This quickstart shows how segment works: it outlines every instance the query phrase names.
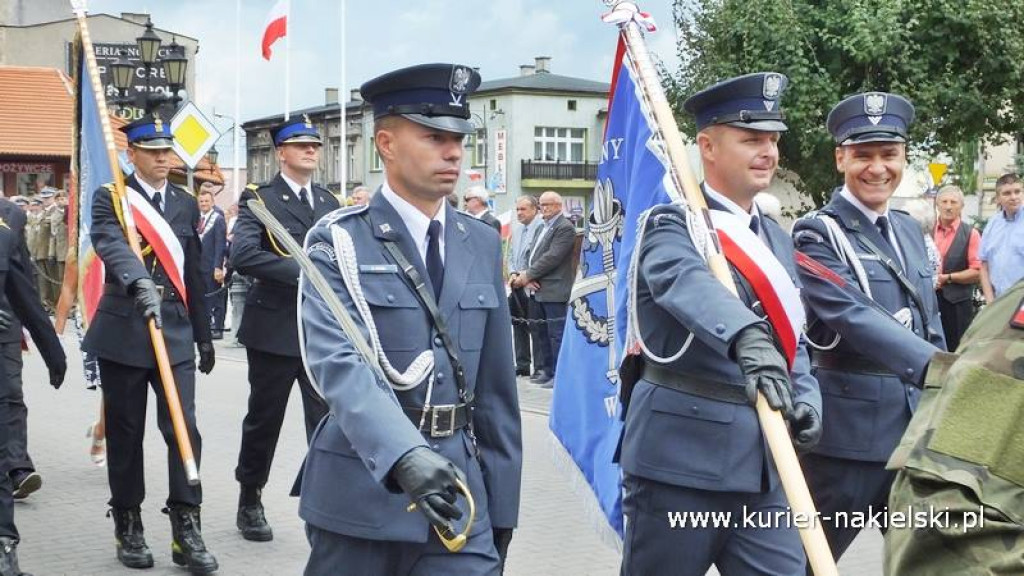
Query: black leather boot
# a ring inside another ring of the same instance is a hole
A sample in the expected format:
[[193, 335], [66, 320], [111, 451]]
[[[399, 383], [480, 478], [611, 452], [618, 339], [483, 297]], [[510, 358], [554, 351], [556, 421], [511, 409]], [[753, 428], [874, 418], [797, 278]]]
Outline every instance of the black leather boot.
[[9, 538], [0, 538], [0, 576], [31, 576], [31, 574], [21, 572], [19, 567], [16, 549], [17, 541]]
[[273, 540], [273, 532], [265, 517], [264, 508], [261, 501], [261, 491], [259, 487], [242, 485], [236, 519], [236, 525], [241, 532], [244, 539], [252, 541], [264, 542]]
[[141, 512], [139, 507], [124, 509], [112, 508], [108, 513], [108, 517], [113, 516], [115, 523], [115, 535], [118, 560], [125, 566], [131, 568], [151, 568], [154, 564], [153, 556], [145, 541], [143, 525], [141, 519]]
[[200, 575], [214, 573], [218, 568], [218, 563], [212, 554], [207, 551], [201, 533], [200, 508], [191, 506], [177, 505], [164, 509], [170, 516], [172, 528], [172, 560], [175, 564], [186, 567], [190, 573]]

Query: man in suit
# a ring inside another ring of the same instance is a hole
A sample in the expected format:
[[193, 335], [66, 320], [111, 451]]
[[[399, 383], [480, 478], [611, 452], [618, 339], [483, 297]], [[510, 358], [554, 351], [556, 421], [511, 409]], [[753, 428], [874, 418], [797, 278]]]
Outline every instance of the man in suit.
[[525, 288], [533, 293], [534, 315], [540, 322], [536, 324], [534, 335], [544, 344], [545, 358], [542, 371], [530, 379], [545, 388], [552, 388], [563, 333], [568, 301], [575, 275], [572, 265], [572, 252], [575, 240], [575, 227], [562, 213], [563, 200], [555, 191], [546, 191], [540, 196], [539, 205], [543, 220], [539, 233], [531, 249], [526, 268], [511, 282], [512, 288]]
[[201, 244], [200, 269], [205, 281], [204, 287], [207, 309], [211, 317], [211, 334], [213, 340], [223, 339], [222, 310], [224, 299], [220, 290], [223, 285], [225, 273], [226, 244], [227, 240], [226, 225], [224, 218], [214, 207], [214, 195], [210, 190], [202, 189], [197, 197], [200, 213], [198, 232]]
[[[398, 70], [364, 83], [360, 92], [374, 110], [376, 145], [385, 165], [385, 182], [367, 207], [354, 207], [324, 220], [308, 234], [308, 254], [360, 326], [386, 372], [377, 375], [359, 355], [318, 292], [307, 283], [302, 286], [302, 327], [308, 365], [331, 410], [314, 435], [303, 473], [300, 510], [312, 548], [305, 572], [307, 576], [343, 574], [492, 576], [499, 573], [518, 515], [521, 478], [521, 433], [499, 238], [483, 222], [448, 207], [445, 199], [458, 181], [465, 135], [473, 132], [467, 98], [480, 83], [479, 73], [464, 65], [432, 64]], [[429, 526], [444, 531], [468, 512], [455, 484], [464, 481], [476, 502], [476, 520], [463, 550], [449, 553]], [[411, 500], [418, 513], [406, 512]], [[372, 321], [377, 331], [364, 331]]]
[[261, 502], [261, 492], [268, 478], [293, 382], [298, 381], [303, 404], [307, 442], [328, 409], [309, 382], [300, 353], [296, 321], [296, 304], [299, 267], [269, 234], [249, 208], [248, 202], [255, 200], [264, 204], [301, 245], [310, 228], [323, 216], [339, 208], [338, 200], [326, 189], [312, 183], [321, 150], [321, 136], [305, 115], [287, 121], [273, 130], [271, 136], [276, 147], [280, 170], [273, 180], [260, 186], [250, 185], [241, 195], [230, 258], [234, 269], [252, 280], [237, 337], [247, 350], [250, 391], [248, 410], [242, 425], [242, 439], [235, 476], [241, 487], [236, 524], [245, 539], [253, 541], [270, 541], [274, 537]]
[[126, 189], [136, 220], [145, 219], [150, 225], [139, 229], [143, 261], [131, 251], [124, 228], [121, 205], [114, 200], [111, 184], [100, 187], [94, 192], [91, 240], [105, 267], [103, 295], [82, 343], [82, 350], [97, 356], [104, 402], [108, 448], [108, 472], [118, 560], [129, 568], [151, 568], [154, 560], [144, 537], [140, 506], [145, 496], [143, 450], [148, 387], [152, 387], [156, 396], [158, 425], [169, 452], [167, 457], [170, 493], [166, 501], [172, 527], [172, 560], [197, 575], [216, 572], [218, 562], [207, 550], [200, 531], [201, 486], [188, 485], [147, 326], [151, 319], [161, 328], [197, 466], [201, 458], [202, 440], [196, 425], [195, 406], [196, 348], [200, 356], [198, 370], [209, 375], [215, 360], [199, 265], [200, 247], [198, 235], [199, 209], [191, 194], [167, 181], [174, 140], [167, 123], [154, 114], [121, 127], [129, 142], [128, 157], [136, 171], [126, 181]]
[[803, 468], [819, 514], [837, 520], [821, 524], [837, 561], [858, 534], [857, 523], [839, 523], [837, 513], [859, 514], [885, 507], [894, 474], [884, 466], [900, 439], [918, 402], [923, 379], [932, 355], [945, 348], [930, 266], [919, 224], [907, 213], [890, 208], [889, 200], [901, 181], [906, 160], [907, 130], [915, 114], [911, 103], [897, 94], [870, 92], [849, 97], [836, 105], [828, 115], [827, 126], [836, 141], [835, 160], [844, 182], [826, 206], [794, 223], [793, 236], [797, 248], [842, 278], [840, 283], [801, 268], [802, 294], [809, 310], [807, 335], [815, 350], [811, 362], [823, 396], [824, 433], [816, 449], [803, 459]]
[[[684, 207], [674, 204], [652, 208], [635, 253], [636, 311], [630, 313], [629, 330], [643, 344], [642, 369], [627, 404], [620, 456], [624, 477], [623, 510], [627, 520], [622, 575], [704, 575], [713, 564], [725, 575], [767, 574], [794, 576], [804, 573], [805, 557], [795, 526], [783, 519], [789, 507], [753, 405], [761, 392], [771, 408], [788, 417], [797, 449], [813, 446], [821, 432], [820, 397], [800, 332], [802, 325], [796, 268], [791, 239], [776, 222], [760, 213], [753, 196], [770, 185], [778, 164], [780, 134], [787, 130], [779, 102], [788, 80], [778, 73], [756, 73], [729, 79], [698, 92], [684, 103], [685, 110], [694, 116], [705, 179], [702, 189], [717, 228], [726, 229], [746, 261], [726, 252], [739, 294], [733, 295], [713, 276], [693, 238], [701, 230], [692, 230]], [[750, 526], [738, 522], [728, 527], [670, 527], [666, 513], [692, 511], [763, 519]], [[797, 313], [767, 314], [766, 295], [790, 304]], [[792, 337], [793, 348], [780, 352], [784, 334]]]
[[[519, 225], [513, 228], [509, 245], [507, 264], [510, 284], [519, 276], [520, 271], [528, 268], [528, 261], [532, 245], [540, 231], [543, 220], [538, 217], [539, 203], [537, 197], [530, 195], [522, 195], [516, 201], [516, 215]], [[531, 319], [530, 310], [530, 299], [523, 287], [512, 287], [508, 299], [513, 325], [517, 376], [531, 376], [531, 364], [535, 363], [538, 369], [546, 355], [540, 351], [542, 345], [539, 339], [531, 338], [532, 331], [530, 325], [525, 322]], [[549, 345], [544, 341], [543, 346]]]
[[463, 198], [465, 209], [468, 213], [484, 222], [496, 230], [500, 236], [501, 230], [501, 222], [491, 213], [489, 205], [489, 192], [482, 186], [472, 186], [465, 191]]
[[[21, 314], [13, 317], [10, 325], [0, 331], [0, 342], [7, 387], [0, 389], [0, 402], [6, 406], [6, 420], [0, 420], [0, 425], [6, 425], [8, 430], [7, 457], [3, 463], [3, 470], [10, 478], [13, 485], [15, 499], [24, 499], [42, 486], [42, 479], [27, 451], [27, 408], [24, 402], [22, 377], [23, 361], [22, 339], [23, 335], [21, 317], [50, 372], [50, 384], [62, 380], [66, 367], [66, 359], [60, 342], [34, 288]], [[13, 244], [11, 257], [16, 259], [27, 279], [31, 282], [31, 261], [25, 240], [26, 215], [20, 207], [6, 198], [0, 198], [0, 219], [9, 229]], [[5, 296], [0, 292], [0, 308], [9, 309]]]

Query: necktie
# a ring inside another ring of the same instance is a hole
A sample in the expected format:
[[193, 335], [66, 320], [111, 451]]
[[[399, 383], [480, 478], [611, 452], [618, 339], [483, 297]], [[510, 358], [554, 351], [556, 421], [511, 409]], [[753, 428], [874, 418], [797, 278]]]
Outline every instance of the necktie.
[[757, 216], [751, 216], [749, 227], [755, 235], [759, 235], [760, 221]]
[[163, 206], [162, 195], [160, 191], [156, 191], [152, 198], [152, 203], [157, 210], [162, 216], [163, 213]]
[[886, 216], [879, 216], [876, 221], [876, 225], [883, 239], [891, 246], [889, 231], [889, 224], [888, 220]]
[[311, 205], [309, 201], [309, 197], [307, 189], [304, 187], [299, 190], [299, 198], [300, 200], [306, 208], [312, 209]]
[[426, 262], [427, 271], [433, 288], [435, 300], [439, 300], [440, 295], [443, 282], [443, 265], [440, 253], [440, 245], [441, 223], [433, 219], [429, 224], [427, 233], [428, 237], [428, 244]]

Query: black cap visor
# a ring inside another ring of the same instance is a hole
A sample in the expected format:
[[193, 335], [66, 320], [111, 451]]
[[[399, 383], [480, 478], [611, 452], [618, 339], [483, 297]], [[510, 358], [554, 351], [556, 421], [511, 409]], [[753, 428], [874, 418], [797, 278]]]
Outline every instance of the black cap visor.
[[400, 114], [403, 118], [429, 128], [447, 132], [462, 134], [470, 134], [475, 133], [476, 129], [470, 121], [460, 118], [452, 116], [429, 116], [418, 114]]
[[788, 131], [788, 126], [783, 122], [779, 120], [763, 120], [759, 121], [742, 121], [726, 123], [726, 125], [732, 126], [737, 128], [767, 132], [784, 132]]
[[155, 138], [153, 139], [143, 140], [131, 143], [131, 146], [144, 149], [173, 149], [173, 140], [169, 138]]

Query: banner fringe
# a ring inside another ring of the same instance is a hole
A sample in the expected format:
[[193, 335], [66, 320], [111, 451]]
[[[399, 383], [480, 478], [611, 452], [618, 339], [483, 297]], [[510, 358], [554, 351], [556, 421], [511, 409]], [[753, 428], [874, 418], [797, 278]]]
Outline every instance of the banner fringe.
[[549, 430], [548, 441], [552, 461], [560, 473], [568, 479], [571, 491], [578, 496], [583, 506], [583, 513], [588, 523], [604, 545], [614, 550], [621, 556], [623, 549], [623, 543], [617, 532], [609, 524], [606, 516], [589, 483], [569, 453], [554, 434]]

